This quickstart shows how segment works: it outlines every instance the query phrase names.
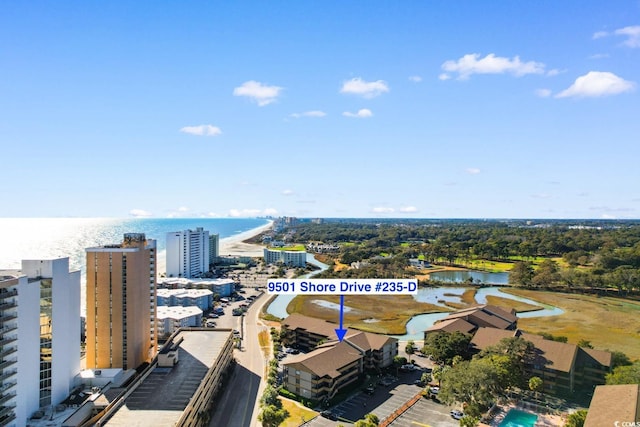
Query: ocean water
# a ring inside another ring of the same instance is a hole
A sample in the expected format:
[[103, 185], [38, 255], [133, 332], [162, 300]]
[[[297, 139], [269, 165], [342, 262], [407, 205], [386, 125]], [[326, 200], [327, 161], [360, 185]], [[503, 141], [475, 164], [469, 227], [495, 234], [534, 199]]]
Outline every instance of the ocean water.
[[81, 270], [84, 284], [85, 268], [85, 248], [108, 244], [121, 243], [125, 233], [145, 233], [146, 237], [157, 241], [158, 256], [158, 270], [160, 271], [165, 264], [166, 233], [201, 227], [213, 234], [219, 234], [221, 240], [266, 225], [269, 221], [265, 219], [214, 218], [198, 219], [171, 218], [119, 219], [74, 218], [0, 218], [0, 269], [20, 269], [22, 259], [50, 259], [69, 256], [71, 270]]

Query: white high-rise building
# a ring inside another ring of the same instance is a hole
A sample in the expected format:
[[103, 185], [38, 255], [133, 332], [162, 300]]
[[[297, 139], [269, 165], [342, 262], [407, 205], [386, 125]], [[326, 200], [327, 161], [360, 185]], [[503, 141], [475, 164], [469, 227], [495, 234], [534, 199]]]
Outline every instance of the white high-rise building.
[[0, 270], [0, 425], [19, 426], [27, 425], [28, 418], [41, 407], [55, 406], [64, 400], [72, 391], [74, 378], [80, 371], [80, 271], [69, 272], [69, 258], [50, 260], [22, 260], [22, 270]]
[[209, 266], [211, 266], [215, 264], [219, 255], [219, 234], [211, 234], [209, 237]]
[[167, 277], [181, 277], [190, 278], [199, 277], [204, 273], [209, 272], [210, 247], [209, 232], [200, 227], [195, 230], [189, 230], [167, 233], [166, 250], [166, 273]]

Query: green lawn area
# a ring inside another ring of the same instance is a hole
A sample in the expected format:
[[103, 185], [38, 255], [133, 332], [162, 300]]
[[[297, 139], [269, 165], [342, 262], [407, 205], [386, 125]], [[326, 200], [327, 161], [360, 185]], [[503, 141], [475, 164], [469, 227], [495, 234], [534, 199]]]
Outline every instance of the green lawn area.
[[282, 247], [269, 247], [268, 249], [272, 250], [287, 251], [305, 251], [306, 249], [304, 245], [300, 244], [299, 245], [295, 245]]
[[289, 417], [279, 426], [284, 427], [298, 427], [303, 423], [317, 416], [319, 412], [316, 412], [299, 404], [299, 403], [281, 396], [280, 398], [283, 404], [284, 409], [286, 409], [289, 413]]

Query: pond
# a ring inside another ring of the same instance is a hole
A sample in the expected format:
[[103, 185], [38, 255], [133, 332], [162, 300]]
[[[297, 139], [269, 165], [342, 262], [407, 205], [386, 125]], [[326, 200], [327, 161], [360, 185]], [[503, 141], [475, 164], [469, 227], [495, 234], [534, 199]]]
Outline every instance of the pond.
[[[475, 299], [480, 304], [486, 304], [488, 295], [501, 297], [543, 307], [541, 310], [517, 314], [518, 318], [553, 316], [562, 314], [564, 310], [529, 299], [502, 292], [500, 287], [477, 288]], [[414, 298], [418, 301], [432, 304], [449, 309], [443, 302], [459, 302], [462, 295], [469, 287], [457, 287], [420, 288]], [[412, 317], [406, 325], [407, 333], [402, 335], [393, 336], [403, 341], [410, 340], [422, 340], [424, 331], [437, 321], [447, 316], [448, 312], [438, 313], [422, 314]], [[464, 283], [471, 276], [475, 283], [490, 283], [485, 280], [503, 280], [495, 284], [508, 284], [508, 273], [486, 273], [471, 271], [446, 271], [438, 273], [431, 273], [431, 277], [436, 280], [448, 281], [433, 276], [446, 273], [452, 283], [456, 283], [454, 277], [458, 279], [457, 283]], [[280, 318], [286, 318], [288, 314], [286, 309], [289, 303], [294, 299], [296, 295], [279, 295], [271, 302], [266, 312]], [[328, 266], [316, 260], [312, 254], [307, 254], [307, 262], [311, 263], [320, 267], [323, 272]], [[315, 271], [300, 278], [307, 278], [320, 272]], [[340, 306], [334, 303], [331, 307], [338, 311]]]
[[490, 273], [477, 271], [461, 270], [457, 270], [453, 271], [445, 271], [430, 273], [429, 274], [430, 279], [433, 280], [450, 283], [465, 283], [505, 285], [509, 283], [509, 273], [505, 272], [501, 273]]

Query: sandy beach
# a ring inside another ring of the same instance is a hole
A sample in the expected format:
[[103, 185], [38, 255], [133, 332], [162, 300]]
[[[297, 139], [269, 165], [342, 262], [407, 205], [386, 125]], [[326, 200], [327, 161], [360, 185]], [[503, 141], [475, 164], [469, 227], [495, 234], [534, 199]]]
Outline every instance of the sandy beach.
[[258, 235], [263, 232], [270, 229], [274, 223], [271, 220], [269, 223], [263, 226], [232, 236], [221, 239], [220, 242], [219, 255], [222, 256], [230, 255], [241, 256], [247, 256], [254, 257], [263, 256], [264, 245], [243, 243], [243, 241]]

